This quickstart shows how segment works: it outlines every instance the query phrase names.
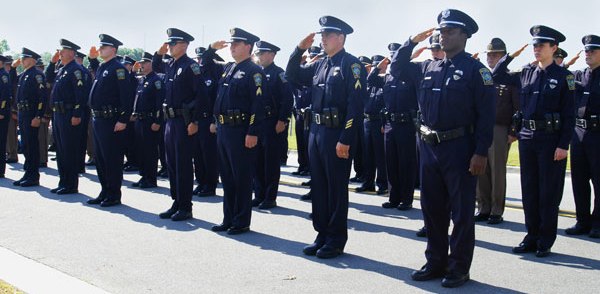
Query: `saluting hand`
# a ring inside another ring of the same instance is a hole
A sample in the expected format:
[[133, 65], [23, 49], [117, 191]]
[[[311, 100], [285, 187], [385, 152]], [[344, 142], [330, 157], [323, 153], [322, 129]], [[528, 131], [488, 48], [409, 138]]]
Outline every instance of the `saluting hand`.
[[419, 48], [413, 52], [413, 55], [412, 53], [410, 60], [411, 58], [411, 60], [419, 57], [422, 53], [423, 52], [428, 48], [425, 46], [420, 48]]
[[115, 134], [116, 132], [120, 132], [126, 129], [127, 125], [127, 124], [119, 122], [118, 121], [115, 125], [114, 130]]
[[411, 39], [410, 39], [412, 43], [419, 43], [425, 40], [430, 37], [433, 33], [435, 29], [436, 28], [430, 28], [411, 37]]
[[377, 68], [379, 71], [381, 73], [386, 71], [387, 67], [390, 63], [390, 59], [387, 57], [385, 57], [377, 66]]
[[350, 145], [346, 145], [339, 142], [338, 142], [336, 146], [336, 155], [340, 158], [345, 159], [349, 159], [349, 153]]
[[474, 176], [483, 175], [485, 172], [486, 167], [487, 163], [487, 157], [482, 156], [480, 155], [474, 154], [471, 159], [470, 163], [469, 172]]
[[567, 150], [559, 148], [556, 148], [554, 156], [554, 160], [556, 161], [560, 161], [566, 159], [567, 157]]
[[298, 48], [302, 50], [306, 50], [310, 48], [314, 42], [314, 38], [316, 34], [316, 33], [313, 32], [308, 35], [303, 39], [301, 41], [298, 45]]
[[21, 58], [17, 59], [13, 62], [11, 66], [14, 68], [17, 68], [21, 63], [21, 59], [19, 59]]
[[133, 71], [135, 72], [139, 72], [142, 66], [141, 63], [137, 62], [135, 62], [133, 66]]
[[474, 59], [479, 61], [480, 60], [479, 57], [479, 52], [477, 52], [473, 54], [472, 57]]
[[157, 54], [163, 56], [161, 55], [165, 55], [168, 51], [168, 45], [167, 43], [163, 43], [159, 49], [157, 50]]
[[529, 44], [526, 44], [519, 49], [511, 54], [510, 53], [510, 57], [515, 58], [519, 56]]
[[218, 40], [220, 41], [216, 41], [211, 44], [210, 43], [210, 47], [217, 51], [225, 48], [228, 47], [228, 43], [227, 42], [223, 40]]
[[197, 124], [192, 122], [193, 123], [188, 124], [187, 130], [188, 136], [191, 136], [197, 133], [198, 131], [198, 126]]
[[88, 58], [90, 59], [94, 59], [98, 58], [99, 54], [99, 53], [96, 47], [94, 46], [92, 46], [89, 51]]
[[60, 59], [60, 55], [59, 50], [56, 50], [55, 54], [53, 55], [51, 59], [51, 63], [52, 63], [56, 64]]
[[246, 134], [245, 141], [245, 147], [248, 148], [254, 148], [257, 144], [257, 136], [247, 135]]
[[565, 64], [566, 67], [568, 67], [574, 64], [575, 64], [575, 63], [579, 58], [582, 51], [581, 49], [573, 58], [566, 63]]

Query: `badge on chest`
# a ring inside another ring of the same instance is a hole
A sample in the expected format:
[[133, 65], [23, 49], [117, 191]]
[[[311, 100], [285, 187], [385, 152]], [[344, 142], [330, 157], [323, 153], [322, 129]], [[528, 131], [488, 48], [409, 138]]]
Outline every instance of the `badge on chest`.
[[235, 73], [233, 77], [235, 79], [241, 79], [245, 76], [245, 72], [243, 71], [239, 71]]
[[555, 79], [549, 79], [548, 81], [548, 85], [550, 88], [551, 89], [555, 89], [557, 87], [558, 83], [559, 82]]

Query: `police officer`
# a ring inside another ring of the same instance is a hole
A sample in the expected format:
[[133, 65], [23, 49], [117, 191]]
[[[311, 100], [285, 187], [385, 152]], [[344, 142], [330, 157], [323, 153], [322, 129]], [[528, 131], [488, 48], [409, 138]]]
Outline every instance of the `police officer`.
[[502, 82], [510, 77], [520, 89], [521, 112], [515, 117], [515, 131], [519, 139], [519, 156], [521, 167], [521, 185], [527, 234], [519, 245], [513, 248], [514, 253], [536, 252], [536, 257], [547, 257], [556, 239], [558, 212], [564, 186], [567, 152], [573, 134], [574, 124], [574, 100], [575, 81], [574, 76], [567, 70], [554, 62], [553, 55], [558, 49], [558, 44], [566, 39], [563, 34], [547, 26], [535, 25], [530, 30], [533, 40], [536, 63], [525, 66], [519, 74], [508, 75], [506, 67], [514, 57], [507, 55], [497, 64], [493, 74], [499, 78], [498, 82]]
[[95, 78], [89, 96], [89, 105], [92, 111], [95, 148], [96, 165], [101, 186], [101, 190], [97, 198], [88, 200], [87, 204], [100, 204], [103, 208], [121, 204], [121, 186], [123, 175], [123, 160], [126, 140], [124, 131], [130, 118], [132, 105], [131, 94], [131, 85], [129, 81], [129, 74], [123, 65], [116, 59], [117, 48], [122, 45], [120, 41], [107, 34], [99, 34], [100, 44], [99, 53], [103, 60], [96, 71]]
[[[49, 123], [51, 119], [52, 115], [52, 109], [49, 105], [50, 99], [50, 93], [52, 89], [53, 85], [53, 80], [49, 80], [47, 76], [45, 76], [46, 84], [46, 99], [43, 103], [45, 107], [44, 108], [44, 113], [41, 118], [40, 126], [38, 129], [38, 140], [39, 144], [38, 148], [39, 156], [40, 168], [47, 168], [48, 156], [49, 141], [50, 137], [49, 128]], [[42, 59], [40, 57], [36, 63], [37, 69], [44, 73], [45, 66]]]
[[79, 46], [65, 39], [61, 39], [59, 42], [62, 48], [59, 53], [62, 66], [58, 71], [54, 78], [54, 82], [51, 94], [52, 108], [54, 112], [53, 123], [53, 133], [57, 150], [57, 160], [59, 176], [60, 179], [57, 187], [50, 190], [50, 192], [58, 194], [69, 194], [78, 193], [78, 173], [81, 167], [79, 162], [80, 156], [80, 145], [82, 133], [82, 107], [86, 102], [86, 86], [84, 80], [84, 72], [81, 66], [75, 61], [76, 51], [80, 49]]
[[8, 59], [4, 56], [0, 55], [0, 156], [0, 178], [5, 178], [6, 159], [7, 135], [9, 121], [11, 118], [11, 108], [10, 110], [12, 95], [12, 89], [8, 72], [6, 72], [4, 64]]
[[214, 104], [217, 96], [218, 86], [218, 82], [223, 73], [223, 67], [221, 63], [216, 63], [225, 61], [217, 54], [214, 54], [212, 58], [204, 59], [203, 55], [206, 50], [204, 47], [200, 47], [195, 50], [201, 73], [201, 80], [207, 87], [208, 98], [202, 101], [204, 110], [199, 119], [199, 127], [197, 135], [197, 146], [194, 156], [194, 168], [198, 185], [193, 194], [203, 197], [212, 196], [216, 195], [216, 189], [218, 182], [218, 171], [219, 167], [218, 162], [217, 139], [215, 121], [213, 113]]
[[11, 118], [9, 122], [7, 140], [7, 163], [18, 163], [18, 154], [17, 123], [18, 125], [17, 118], [16, 91], [17, 90], [18, 78], [16, 69], [21, 62], [20, 58], [14, 61], [11, 56], [6, 56], [7, 60], [4, 65], [5, 70], [9, 75], [9, 82], [11, 85], [11, 95], [12, 97], [10, 105], [11, 111], [10, 116]]
[[[600, 238], [600, 151], [598, 147], [600, 143], [600, 75], [598, 69], [600, 65], [600, 37], [596, 35], [587, 35], [582, 38], [585, 52], [587, 68], [581, 71], [575, 71], [576, 88], [575, 95], [576, 120], [575, 133], [571, 141], [571, 170], [572, 186], [576, 205], [577, 223], [572, 227], [565, 230], [568, 235], [577, 235], [588, 234], [592, 238]], [[594, 206], [590, 215], [591, 199], [590, 179], [593, 185], [594, 197]]]
[[132, 184], [133, 187], [146, 188], [152, 188], [157, 186], [157, 170], [159, 155], [159, 144], [162, 115], [162, 104], [164, 100], [165, 89], [163, 80], [153, 71], [152, 64], [153, 55], [145, 51], [142, 58], [139, 62], [142, 76], [139, 78], [134, 103], [132, 116], [134, 121], [135, 139], [135, 150], [133, 150], [139, 160], [139, 171], [141, 178], [139, 181]]
[[562, 48], [558, 48], [556, 52], [555, 52], [553, 56], [554, 60], [558, 65], [563, 66], [564, 66], [564, 60], [568, 55], [568, 53], [564, 50]]
[[[485, 174], [478, 177], [477, 188], [477, 212], [475, 216], [475, 221], [478, 222], [486, 221], [490, 224], [500, 224], [503, 220], [503, 214], [505, 206], [506, 186], [506, 166], [510, 145], [514, 140], [509, 131], [512, 120], [512, 116], [519, 108], [519, 100], [517, 88], [512, 85], [503, 84], [494, 82], [496, 107], [493, 141], [488, 151], [488, 162]], [[493, 38], [488, 45], [485, 52], [487, 56], [486, 60], [489, 68], [493, 69], [501, 58], [506, 54], [506, 44], [499, 38]]]
[[[218, 93], [213, 112], [217, 122], [217, 140], [219, 156], [220, 173], [224, 192], [223, 207], [224, 215], [222, 223], [211, 228], [214, 232], [226, 231], [231, 235], [240, 234], [249, 231], [252, 207], [252, 181], [253, 173], [251, 167], [256, 165], [258, 136], [260, 128], [264, 118], [264, 100], [268, 93], [265, 75], [261, 68], [252, 61], [251, 56], [253, 44], [258, 41], [258, 37], [240, 28], [234, 28], [230, 30], [231, 39], [230, 52], [235, 62], [226, 64], [223, 76], [219, 82]], [[225, 41], [218, 41], [211, 44], [205, 53], [204, 59], [212, 58], [215, 51], [222, 49], [227, 46]]]
[[[90, 146], [89, 149], [93, 149], [93, 140], [92, 144], [88, 144], [88, 129], [90, 125], [91, 114], [90, 113], [90, 109], [86, 102], [79, 106], [81, 107], [81, 128], [80, 126], [81, 135], [79, 145], [79, 153], [77, 161], [79, 173], [85, 173], [86, 160], [85, 159], [88, 146]], [[85, 89], [85, 94], [88, 98], [93, 78], [91, 72], [85, 67], [83, 63], [85, 58], [87, 57], [86, 54], [77, 51], [75, 60], [81, 67], [83, 74], [83, 78]], [[93, 150], [89, 150], [90, 152]]]
[[[364, 173], [364, 183], [356, 189], [357, 192], [370, 191], [375, 191], [374, 181], [378, 185], [377, 194], [380, 195], [387, 193], [388, 189], [388, 180], [385, 155], [383, 125], [384, 119], [383, 115], [384, 109], [384, 90], [383, 83], [375, 83], [367, 79], [368, 86], [367, 91], [369, 94], [364, 102], [364, 127], [363, 131], [364, 137], [363, 153]], [[371, 57], [372, 62], [369, 66], [374, 74], [370, 76], [376, 79], [380, 71], [375, 72], [372, 68], [377, 68], [380, 63], [386, 58], [381, 55], [375, 55]], [[385, 76], [386, 66], [386, 62], [380, 70]]]
[[358, 59], [345, 51], [344, 46], [347, 36], [353, 32], [353, 28], [342, 20], [332, 16], [324, 16], [319, 19], [322, 46], [328, 57], [306, 66], [301, 66], [301, 55], [312, 45], [316, 33], [311, 33], [301, 41], [290, 57], [286, 72], [289, 79], [299, 84], [312, 87], [312, 104], [313, 118], [309, 139], [309, 156], [312, 181], [311, 183], [313, 227], [318, 233], [314, 243], [305, 247], [302, 252], [307, 255], [316, 255], [320, 258], [331, 258], [342, 255], [347, 239], [348, 184], [352, 159], [357, 145], [357, 136], [362, 118], [362, 100], [366, 95], [366, 71]]
[[274, 63], [274, 59], [280, 48], [263, 40], [256, 42], [256, 55], [260, 65], [265, 73], [267, 88], [269, 91], [264, 100], [265, 108], [265, 118], [261, 125], [261, 133], [259, 137], [259, 143], [256, 148], [258, 157], [256, 167], [256, 172], [254, 182], [255, 199], [252, 201], [252, 205], [261, 209], [269, 209], [277, 206], [276, 201], [279, 186], [281, 153], [284, 147], [287, 136], [286, 127], [288, 125], [293, 103], [293, 98], [292, 89], [285, 76], [285, 72]]
[[[384, 108], [382, 114], [384, 122], [383, 130], [385, 134], [385, 161], [387, 165], [387, 175], [391, 188], [388, 201], [382, 204], [383, 208], [397, 208], [401, 210], [407, 210], [412, 208], [417, 167], [416, 134], [414, 123], [416, 117], [417, 103], [416, 80], [413, 76], [406, 74], [412, 71], [403, 71], [394, 66], [394, 71], [385, 72], [390, 60], [386, 58], [374, 67], [368, 78], [370, 84], [383, 88], [383, 98]], [[392, 56], [402, 46], [397, 43], [389, 43], [388, 48]]]
[[[421, 202], [428, 239], [426, 253], [427, 263], [419, 270], [412, 273], [412, 280], [423, 281], [443, 277], [442, 287], [458, 287], [468, 281], [475, 242], [475, 229], [473, 215], [475, 207], [476, 176], [484, 172], [487, 159], [487, 152], [492, 140], [494, 106], [493, 91], [493, 82], [490, 71], [464, 51], [467, 39], [479, 30], [473, 18], [458, 10], [450, 9], [441, 12], [438, 16], [441, 49], [446, 52], [446, 59], [421, 63], [415, 75], [419, 76], [418, 104], [421, 112], [418, 120], [421, 184]], [[392, 62], [392, 72], [397, 68], [410, 70], [409, 61], [412, 50], [417, 43], [424, 40], [432, 34], [432, 29], [414, 36], [396, 53]], [[455, 225], [449, 239], [448, 229], [451, 218]]]
[[[139, 171], [139, 155], [136, 151], [135, 140], [135, 122], [131, 118], [124, 131], [126, 139], [125, 146], [125, 156], [126, 160], [123, 167], [124, 171], [128, 172]], [[129, 79], [131, 92], [130, 93], [131, 97], [131, 101], [134, 101], [138, 84], [138, 80], [134, 71], [133, 67], [136, 61], [132, 58], [128, 56], [116, 56], [119, 60], [127, 70]]]
[[25, 173], [20, 180], [13, 182], [13, 185], [18, 186], [26, 187], [39, 185], [39, 161], [40, 159], [38, 133], [45, 107], [44, 102], [47, 98], [47, 94], [45, 78], [42, 72], [35, 67], [37, 60], [41, 57], [38, 54], [24, 47], [21, 54], [21, 63], [24, 68], [24, 72], [20, 74], [18, 84], [16, 97], [18, 112], [18, 120], [25, 159], [24, 167]]
[[202, 101], [208, 99], [205, 85], [201, 80], [200, 66], [194, 60], [187, 56], [186, 52], [189, 45], [195, 38], [178, 28], [169, 28], [167, 31], [168, 39], [154, 56], [153, 61], [154, 68], [161, 70], [162, 58], [167, 52], [167, 47], [172, 58], [164, 65], [165, 95], [163, 106], [163, 114], [166, 118], [165, 131], [165, 144], [166, 158], [168, 165], [171, 197], [174, 201], [170, 209], [158, 215], [163, 219], [169, 218], [174, 221], [181, 221], [192, 218], [193, 166], [192, 167], [193, 148], [195, 144], [195, 135], [198, 131], [199, 114], [207, 110], [202, 109]]

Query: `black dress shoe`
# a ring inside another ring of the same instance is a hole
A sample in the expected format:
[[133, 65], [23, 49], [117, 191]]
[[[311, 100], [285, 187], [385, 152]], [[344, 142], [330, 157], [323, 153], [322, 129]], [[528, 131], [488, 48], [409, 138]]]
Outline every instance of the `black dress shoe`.
[[97, 204], [101, 204], [106, 198], [103, 196], [98, 196], [97, 198], [91, 199], [87, 201], [87, 204], [95, 205]]
[[513, 247], [512, 250], [513, 253], [518, 253], [516, 254], [525, 253], [535, 252], [536, 250], [536, 246], [523, 242], [521, 242], [517, 247]]
[[411, 275], [411, 279], [415, 281], [426, 281], [443, 277], [445, 275], [445, 271], [443, 269], [439, 268], [435, 268], [426, 264], [420, 270], [414, 271]]
[[121, 204], [121, 201], [118, 199], [113, 200], [105, 199], [100, 204], [101, 207], [109, 207], [116, 206]]
[[192, 194], [195, 195], [196, 195], [201, 191], [202, 187], [199, 185], [193, 190]]
[[75, 194], [79, 193], [78, 190], [79, 189], [66, 188], [62, 188], [55, 193], [59, 195], [71, 194]]
[[39, 167], [42, 168], [47, 168], [47, 166], [48, 168], [47, 163], [40, 163]]
[[378, 195], [383, 195], [388, 193], [388, 189], [385, 189], [379, 188], [376, 193]]
[[18, 163], [18, 159], [6, 159], [6, 163]]
[[261, 199], [255, 198], [251, 201], [252, 207], [257, 207], [264, 201]]
[[310, 186], [311, 184], [311, 180], [304, 182], [301, 183], [301, 186]]
[[162, 168], [158, 171], [157, 175], [162, 178], [167, 178], [168, 176], [168, 172], [166, 168]]
[[52, 193], [58, 193], [56, 192], [60, 190], [63, 189], [63, 187], [59, 187], [61, 186], [54, 188], [49, 191]]
[[135, 182], [131, 184], [131, 187], [139, 187], [142, 181], [142, 180], [137, 181], [139, 182]]
[[251, 229], [248, 227], [238, 227], [232, 226], [227, 230], [227, 234], [230, 235], [236, 235], [245, 233], [249, 231]]
[[327, 259], [334, 258], [344, 253], [342, 249], [333, 247], [329, 245], [325, 245], [316, 251], [316, 256], [319, 258], [323, 259]]
[[453, 288], [461, 286], [465, 283], [470, 279], [469, 273], [464, 274], [454, 273], [448, 273], [443, 279], [441, 283], [442, 286], [448, 288]]
[[550, 247], [546, 249], [538, 248], [535, 254], [536, 257], [541, 258], [549, 256], [551, 253]]
[[220, 232], [227, 231], [231, 226], [231, 225], [223, 223], [222, 224], [216, 225], [211, 228], [212, 231], [215, 232]]
[[316, 255], [317, 251], [325, 244], [317, 242], [316, 242], [314, 243], [313, 243], [304, 247], [303, 249], [303, 253], [306, 255], [312, 256]]
[[303, 176], [308, 176], [310, 175], [310, 171], [306, 170], [304, 170], [298, 175]]
[[185, 211], [179, 210], [171, 216], [171, 220], [174, 221], [181, 221], [193, 218], [193, 215], [191, 211]]
[[166, 211], [159, 214], [159, 218], [164, 219], [170, 219], [178, 210], [177, 206], [178, 207], [177, 203], [174, 202], [171, 207]]
[[200, 197], [205, 197], [216, 196], [216, 191], [213, 189], [204, 189], [200, 191], [196, 194]]
[[594, 228], [590, 230], [589, 237], [591, 238], [600, 238], [600, 228]]
[[311, 192], [309, 191], [308, 193], [301, 196], [300, 199], [300, 200], [307, 201], [312, 200]]
[[401, 203], [397, 208], [398, 210], [405, 211], [409, 210], [413, 208], [412, 204], [405, 203]]
[[258, 209], [263, 209], [263, 210], [275, 208], [277, 205], [276, 201], [263, 201], [258, 207]]
[[474, 217], [474, 221], [477, 222], [488, 221], [490, 217], [490, 214], [477, 213]]
[[302, 175], [300, 174], [304, 171], [297, 169], [299, 170], [297, 170], [293, 172], [291, 172], [291, 175], [297, 176]]
[[354, 177], [349, 179], [350, 182], [358, 183], [360, 182], [364, 182], [364, 179], [362, 177], [356, 176]]
[[362, 185], [364, 186], [357, 187], [355, 190], [355, 191], [360, 193], [361, 192], [375, 192], [375, 187], [366, 185], [368, 186]]
[[427, 237], [427, 231], [425, 227], [423, 227], [416, 232], [416, 236], [421, 237]]
[[39, 186], [39, 181], [27, 180], [20, 182], [20, 186], [23, 187], [28, 187]]
[[569, 228], [566, 229], [565, 232], [568, 235], [582, 235], [590, 233], [591, 227], [592, 226], [584, 225], [578, 222], [573, 226]]
[[87, 166], [95, 166], [96, 164], [94, 159], [90, 159], [84, 164]]
[[13, 182], [13, 185], [16, 186], [20, 186], [22, 182], [26, 181], [26, 179], [24, 178], [22, 178], [18, 180]]
[[489, 219], [487, 223], [492, 225], [499, 224], [503, 222], [503, 217], [498, 215], [490, 215]]
[[140, 169], [136, 166], [132, 165], [128, 165], [123, 168], [123, 171], [128, 172], [140, 171], [138, 170]]
[[157, 187], [157, 184], [156, 183], [152, 183], [145, 181], [141, 183], [140, 182], [139, 188], [144, 189], [153, 188]]
[[387, 201], [389, 202], [384, 202], [382, 205], [382, 207], [387, 209], [390, 208], [394, 208], [398, 207], [400, 203], [394, 203]]

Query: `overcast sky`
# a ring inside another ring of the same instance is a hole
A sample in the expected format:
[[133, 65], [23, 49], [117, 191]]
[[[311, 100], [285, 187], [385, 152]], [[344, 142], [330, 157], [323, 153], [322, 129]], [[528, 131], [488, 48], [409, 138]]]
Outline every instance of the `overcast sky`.
[[[152, 53], [166, 40], [166, 29], [170, 27], [180, 28], [197, 38], [190, 46], [189, 54], [193, 56], [193, 48], [206, 45], [215, 40], [228, 39], [229, 28], [240, 27], [282, 48], [275, 61], [284, 68], [292, 50], [305, 35], [318, 29], [319, 16], [331, 15], [341, 18], [354, 27], [355, 33], [348, 36], [346, 50], [356, 56], [363, 55], [386, 54], [388, 42], [403, 42], [410, 35], [436, 25], [436, 18], [440, 11], [447, 8], [454, 8], [462, 10], [474, 18], [480, 29], [468, 42], [467, 51], [472, 53], [484, 50], [492, 37], [500, 37], [506, 42], [509, 52], [530, 41], [529, 28], [536, 24], [548, 25], [562, 32], [568, 39], [561, 45], [569, 54], [568, 59], [582, 49], [581, 38], [587, 34], [600, 34], [600, 1], [594, 0], [548, 1], [512, 0], [496, 1], [478, 0], [434, 1], [428, 0], [401, 1], [397, 0], [369, 1], [337, 0], [307, 1], [260, 0], [248, 1], [231, 0], [227, 1], [128, 1], [124, 0], [80, 1], [55, 0], [51, 1], [31, 0], [15, 9], [5, 10], [0, 22], [0, 39], [6, 39], [14, 52], [19, 52], [21, 47], [27, 47], [39, 53], [55, 51], [60, 38], [65, 38], [83, 47], [82, 52], [87, 53], [89, 47], [98, 43], [98, 34], [107, 33], [119, 39], [129, 48], [142, 48]], [[532, 48], [527, 50], [512, 64], [521, 65], [533, 60]], [[584, 58], [580, 59], [572, 69], [585, 67]], [[228, 50], [219, 54], [230, 61]]]

